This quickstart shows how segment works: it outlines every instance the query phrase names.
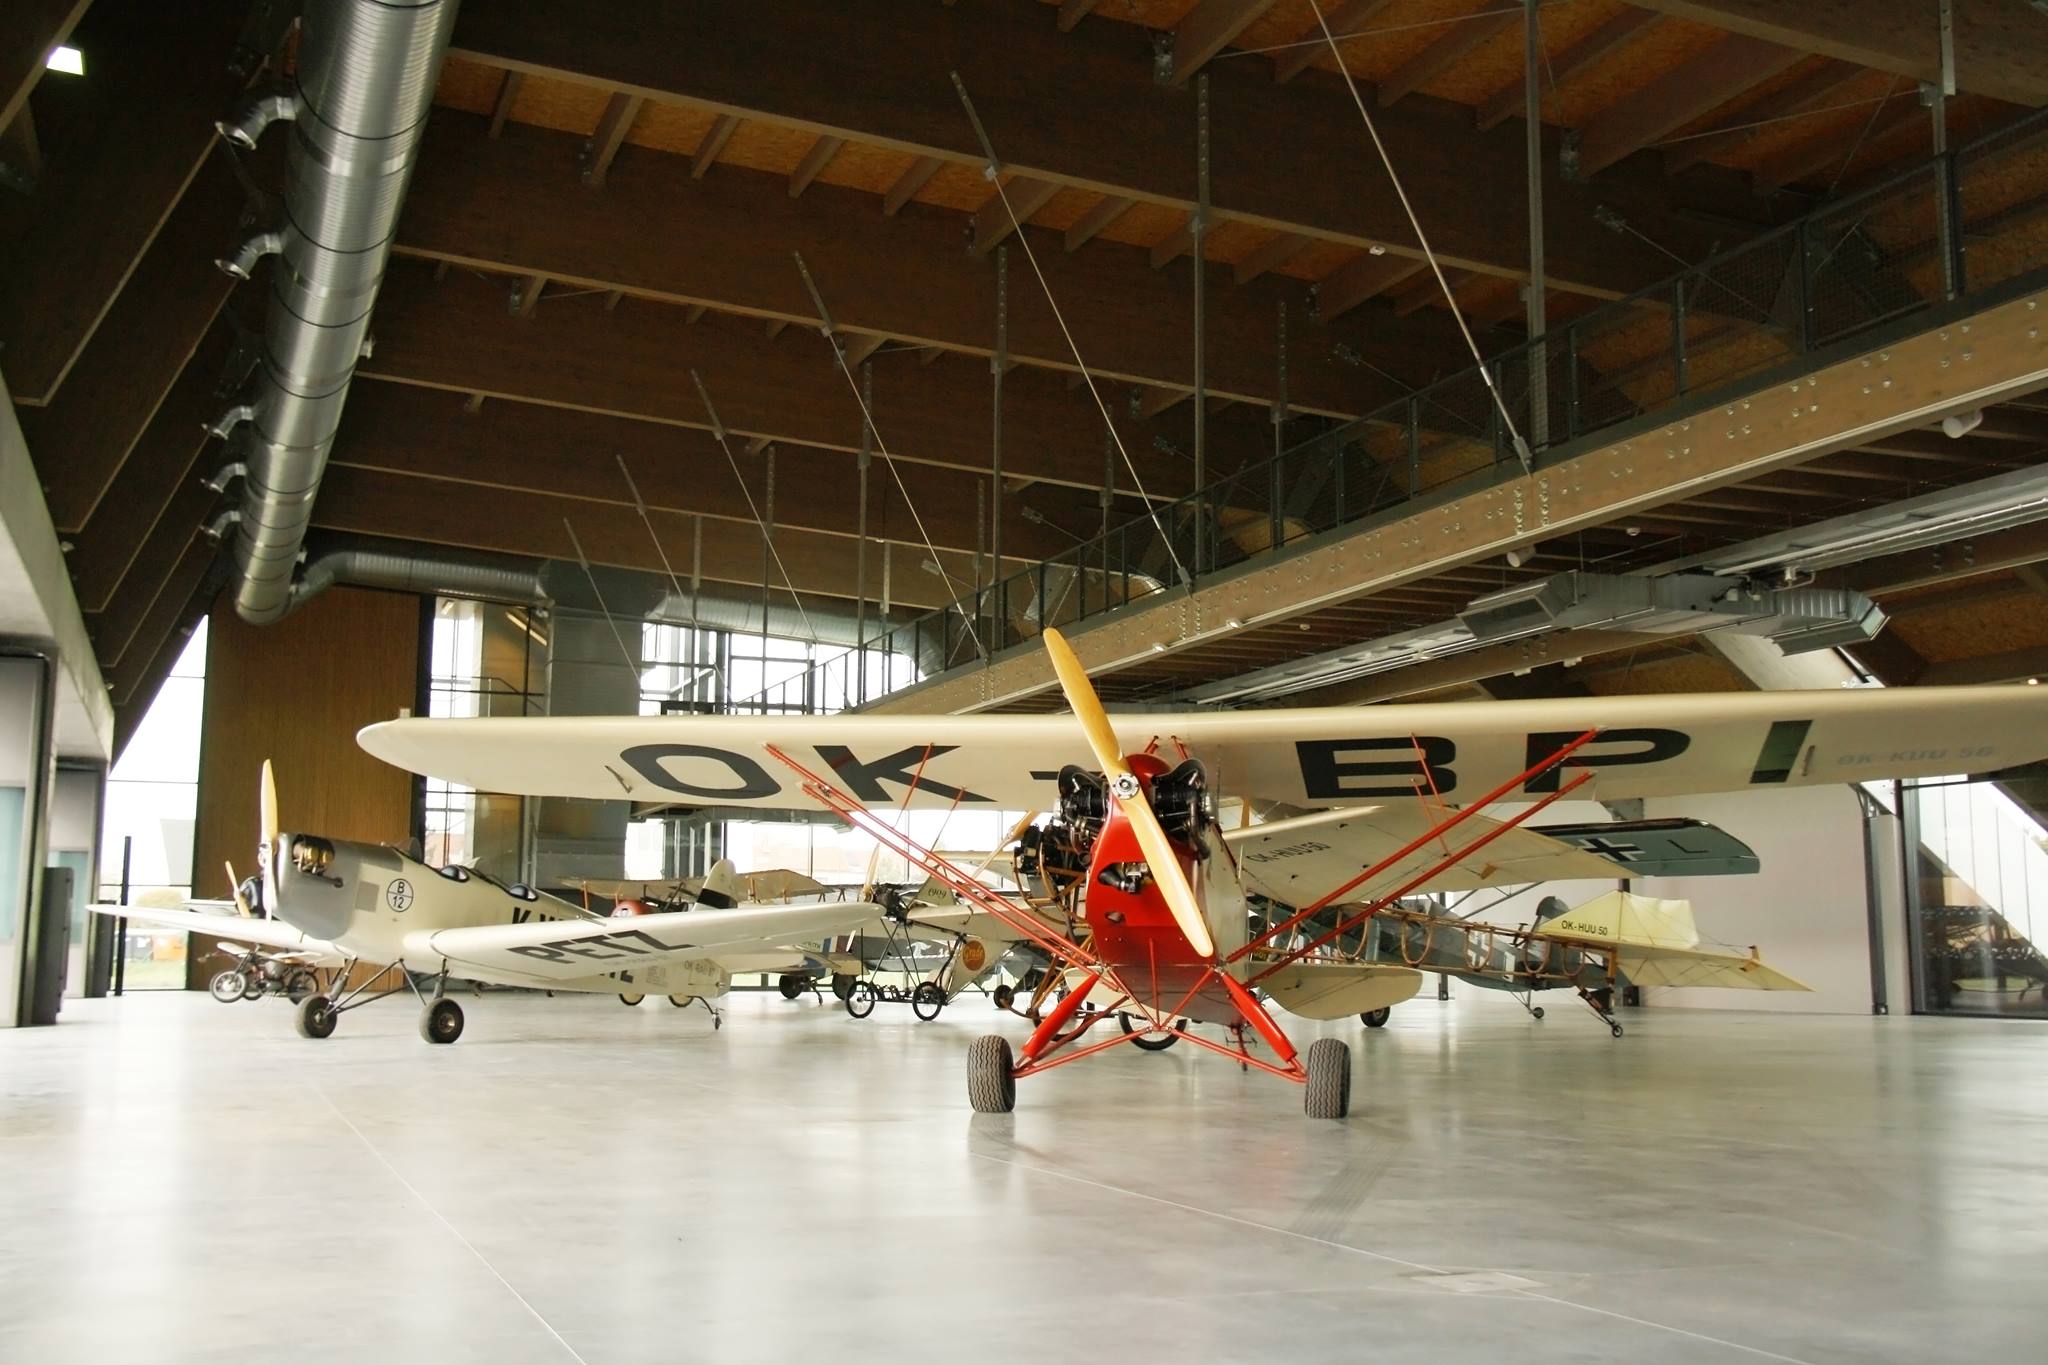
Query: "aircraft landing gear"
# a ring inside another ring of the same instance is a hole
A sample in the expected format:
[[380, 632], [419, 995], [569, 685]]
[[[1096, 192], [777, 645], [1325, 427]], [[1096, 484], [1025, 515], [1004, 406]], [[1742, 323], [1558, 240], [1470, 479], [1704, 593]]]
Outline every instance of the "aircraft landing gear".
[[967, 1056], [967, 1085], [970, 1104], [976, 1113], [1005, 1114], [1013, 1112], [1015, 1106], [1016, 1082], [1012, 1052], [1008, 1039], [1000, 1035], [984, 1035], [970, 1045]]
[[641, 994], [621, 993], [618, 997], [623, 1004], [629, 1007], [637, 1006], [642, 1003], [645, 997]]
[[1391, 1006], [1360, 1013], [1360, 1019], [1364, 1026], [1370, 1029], [1377, 1029], [1384, 1028], [1390, 1019]]
[[451, 1044], [461, 1037], [464, 1024], [463, 1012], [456, 1002], [438, 994], [426, 1007], [421, 1015], [420, 1030], [424, 1040], [434, 1044]]
[[667, 998], [673, 1007], [685, 1009], [694, 1004], [701, 1004], [712, 1017], [714, 1032], [722, 1028], [722, 1012], [712, 1005], [707, 998], [690, 995], [671, 995]]
[[778, 991], [785, 1000], [794, 1000], [801, 996], [809, 984], [809, 979], [799, 974], [785, 973], [778, 978]]
[[244, 981], [242, 972], [238, 968], [222, 970], [210, 979], [209, 992], [216, 1001], [226, 1004], [239, 1002], [244, 996]]
[[[1128, 1013], [1120, 1012], [1116, 1015], [1123, 1034], [1132, 1035], [1132, 1044], [1141, 1050], [1152, 1052], [1165, 1051], [1180, 1040], [1177, 1034], [1167, 1033], [1156, 1037], [1151, 1035], [1149, 1030], [1140, 1028], [1134, 1024]], [[1189, 1025], [1189, 1020], [1182, 1019], [1177, 1026], [1185, 1030]]]
[[831, 980], [831, 988], [834, 996], [843, 1003], [847, 1000], [855, 984], [859, 978], [854, 975], [846, 973], [834, 973]]
[[1348, 1114], [1352, 1071], [1349, 1045], [1337, 1039], [1323, 1038], [1311, 1043], [1303, 1058], [1307, 1075], [1304, 1100], [1304, 1111], [1307, 1117], [1318, 1119], [1344, 1119]]
[[324, 1039], [332, 1035], [338, 1022], [338, 1015], [329, 998], [324, 995], [315, 994], [301, 1001], [297, 1007], [295, 1023], [298, 1034], [310, 1039]]

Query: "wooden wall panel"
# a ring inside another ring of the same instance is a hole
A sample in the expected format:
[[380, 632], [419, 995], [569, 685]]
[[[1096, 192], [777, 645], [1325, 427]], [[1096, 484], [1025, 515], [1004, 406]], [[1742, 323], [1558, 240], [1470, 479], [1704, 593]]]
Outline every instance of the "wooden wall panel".
[[[371, 842], [404, 843], [410, 836], [412, 776], [368, 756], [354, 742], [358, 728], [414, 706], [419, 659], [420, 598], [408, 595], [336, 587], [279, 623], [258, 627], [240, 621], [225, 595], [211, 614], [195, 840], [195, 894], [216, 896], [225, 892], [224, 858], [245, 878], [253, 872], [258, 835], [258, 787], [261, 762], [268, 756], [275, 766], [283, 828]], [[188, 985], [200, 987], [221, 964], [194, 941]]]

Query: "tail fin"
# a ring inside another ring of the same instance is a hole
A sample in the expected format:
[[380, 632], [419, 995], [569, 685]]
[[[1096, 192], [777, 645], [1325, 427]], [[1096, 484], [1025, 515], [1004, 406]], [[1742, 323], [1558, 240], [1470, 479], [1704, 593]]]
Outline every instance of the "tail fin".
[[1684, 900], [1665, 900], [1616, 891], [1599, 897], [1541, 925], [1541, 933], [1551, 937], [1622, 945], [1691, 948], [1699, 943], [1690, 903]]
[[709, 909], [725, 909], [737, 906], [743, 889], [743, 883], [730, 859], [719, 859], [711, 868], [694, 902], [698, 906]]

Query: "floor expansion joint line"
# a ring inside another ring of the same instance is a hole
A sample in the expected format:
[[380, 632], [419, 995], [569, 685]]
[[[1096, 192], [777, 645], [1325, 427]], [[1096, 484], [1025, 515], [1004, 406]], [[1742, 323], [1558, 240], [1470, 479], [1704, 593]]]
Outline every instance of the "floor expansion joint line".
[[418, 1203], [448, 1230], [513, 1298], [561, 1347], [577, 1365], [590, 1364], [464, 1234], [396, 1168], [321, 1087], [313, 1088], [340, 1120], [371, 1154]]

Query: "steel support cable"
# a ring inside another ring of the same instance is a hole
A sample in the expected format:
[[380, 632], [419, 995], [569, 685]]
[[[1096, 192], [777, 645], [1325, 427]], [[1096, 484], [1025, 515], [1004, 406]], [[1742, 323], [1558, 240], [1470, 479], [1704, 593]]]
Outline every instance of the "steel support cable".
[[782, 577], [813, 644], [818, 643], [818, 635], [774, 543], [770, 530], [755, 501], [739, 464], [730, 447], [726, 430], [718, 417], [707, 389], [697, 371], [692, 369], [690, 375], [710, 418], [713, 434], [738, 482], [751, 514], [761, 530], [764, 544]]
[[[945, 570], [939, 555], [897, 466], [897, 461], [875, 424], [869, 402], [852, 370], [837, 335], [837, 327], [800, 252], [793, 252], [796, 265], [819, 313], [821, 333], [831, 346], [837, 367], [846, 380], [862, 415], [863, 421], [901, 496], [933, 564], [950, 587], [953, 578]], [[974, 623], [973, 614], [962, 611], [961, 616], [978, 653], [985, 659], [988, 655]]]
[[1461, 334], [1473, 356], [1483, 382], [1506, 427], [1518, 458], [1526, 471], [1533, 471], [1533, 455], [1502, 397], [1492, 373], [1473, 336], [1408, 197], [1402, 181], [1368, 111], [1362, 96], [1322, 11], [1321, 0], [1310, 0], [1317, 24], [1345, 82], [1423, 254], [1424, 260], [1437, 282]]
[[[1056, 300], [1001, 179], [1002, 164], [957, 71], [949, 73], [986, 157], [985, 173], [995, 188], [1015, 235], [1038, 282], [1092, 398], [1146, 508], [1147, 515], [1171, 557], [1182, 584], [1192, 587], [1191, 577], [1161, 519], [1099, 391], [1095, 376], [1082, 357], [1077, 343]], [[1202, 245], [1196, 242], [1198, 255]]]

